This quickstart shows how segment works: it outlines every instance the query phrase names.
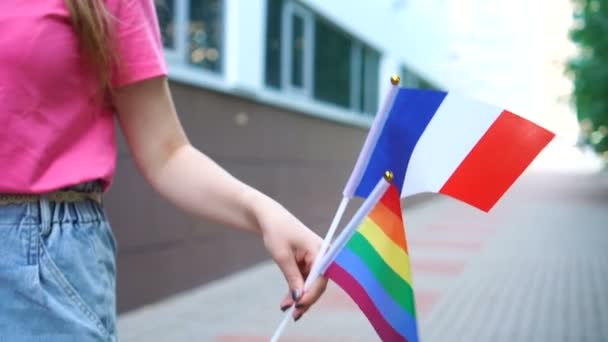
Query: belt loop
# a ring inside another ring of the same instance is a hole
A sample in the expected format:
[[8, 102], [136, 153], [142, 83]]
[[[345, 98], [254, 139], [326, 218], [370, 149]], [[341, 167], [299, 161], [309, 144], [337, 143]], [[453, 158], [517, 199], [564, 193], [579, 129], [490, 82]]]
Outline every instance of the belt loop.
[[40, 211], [40, 226], [41, 232], [40, 232], [43, 237], [48, 235], [50, 233], [52, 220], [51, 215], [50, 201], [46, 195], [41, 196], [39, 201]]

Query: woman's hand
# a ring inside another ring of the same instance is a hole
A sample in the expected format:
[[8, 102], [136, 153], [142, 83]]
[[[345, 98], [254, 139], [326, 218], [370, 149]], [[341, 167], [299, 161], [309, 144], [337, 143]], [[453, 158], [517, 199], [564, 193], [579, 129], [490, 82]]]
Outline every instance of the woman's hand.
[[287, 282], [289, 290], [287, 295], [280, 304], [280, 308], [284, 311], [295, 304], [296, 308], [292, 317], [297, 321], [320, 297], [326, 289], [327, 279], [321, 275], [312, 285], [308, 291], [304, 292], [304, 283], [320, 250], [322, 239], [276, 202], [268, 200], [258, 206], [258, 218], [265, 246], [282, 272]]

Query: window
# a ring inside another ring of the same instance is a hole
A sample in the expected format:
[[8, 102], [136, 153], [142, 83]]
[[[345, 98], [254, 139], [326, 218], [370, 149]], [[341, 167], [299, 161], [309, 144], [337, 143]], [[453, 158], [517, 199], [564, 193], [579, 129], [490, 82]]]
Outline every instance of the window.
[[374, 50], [366, 47], [361, 47], [361, 73], [359, 93], [356, 95], [359, 100], [357, 109], [361, 112], [374, 115], [378, 106], [378, 90], [379, 78], [378, 73], [380, 61], [380, 54]]
[[189, 51], [188, 62], [199, 67], [217, 72], [221, 72], [221, 60], [223, 29], [222, 0], [190, 0], [189, 17], [189, 30], [188, 34], [189, 44]]
[[304, 87], [304, 50], [305, 28], [304, 24], [305, 20], [302, 15], [294, 14], [292, 18], [291, 32], [291, 36], [290, 40], [292, 41], [291, 52], [291, 85], [300, 88]]
[[223, 40], [224, 36], [223, 27], [223, 0], [161, 0], [155, 2], [161, 34], [167, 57], [180, 63], [186, 63], [210, 71], [218, 73], [222, 72], [223, 50]]
[[312, 80], [312, 52], [313, 18], [311, 13], [302, 7], [290, 1], [285, 3], [284, 9], [281, 15], [281, 39], [282, 43], [281, 58], [281, 87], [291, 92], [306, 95], [310, 95]]
[[281, 47], [281, 19], [283, 4], [283, 0], [268, 0], [267, 22], [266, 33], [266, 53], [265, 68], [266, 72], [265, 76], [266, 84], [271, 87], [278, 88], [280, 87], [281, 79], [281, 67], [280, 63]]
[[165, 48], [175, 49], [175, 0], [156, 0], [157, 12], [158, 20], [161, 32], [162, 41]]
[[353, 84], [353, 71], [351, 65], [353, 60], [352, 51], [352, 41], [336, 30], [329, 24], [321, 20], [316, 20], [315, 35], [315, 49], [314, 72], [315, 83], [314, 88], [314, 97], [320, 100], [340, 105], [344, 107], [351, 107], [351, 84]]
[[378, 78], [380, 55], [373, 49], [355, 39], [326, 20], [315, 15], [309, 10], [291, 0], [268, 0], [266, 41], [266, 85], [292, 93], [304, 95], [319, 101], [329, 103], [363, 113], [374, 114], [378, 104]]

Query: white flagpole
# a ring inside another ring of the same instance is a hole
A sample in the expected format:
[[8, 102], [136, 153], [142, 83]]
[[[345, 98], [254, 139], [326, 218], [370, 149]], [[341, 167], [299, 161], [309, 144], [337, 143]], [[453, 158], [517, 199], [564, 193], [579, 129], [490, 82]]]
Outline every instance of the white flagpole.
[[[317, 258], [314, 266], [306, 280], [303, 291], [307, 291], [310, 287], [326, 269], [337, 254], [346, 244], [360, 225], [363, 220], [373, 208], [385, 192], [393, 178], [392, 172], [388, 172], [380, 180], [350, 221], [336, 240], [334, 244], [327, 254]], [[271, 338], [271, 342], [277, 342], [285, 329], [290, 318], [295, 310], [295, 306], [291, 306], [287, 311], [281, 323]]]
[[399, 90], [400, 77], [394, 74], [391, 78], [391, 86], [389, 90], [377, 112], [366, 138], [361, 151], [358, 157], [352, 172], [346, 184], [343, 192], [344, 196], [352, 198], [353, 197], [368, 164], [374, 149], [393, 105], [396, 96]]
[[[314, 274], [319, 270], [320, 262], [319, 262], [327, 250], [329, 244], [333, 238], [339, 223], [344, 213], [348, 203], [350, 199], [347, 197], [343, 197], [325, 238], [322, 243], [320, 250], [311, 268], [309, 274]], [[311, 277], [309, 276], [306, 281], [307, 283]], [[305, 286], [305, 290], [307, 290], [306, 285]]]

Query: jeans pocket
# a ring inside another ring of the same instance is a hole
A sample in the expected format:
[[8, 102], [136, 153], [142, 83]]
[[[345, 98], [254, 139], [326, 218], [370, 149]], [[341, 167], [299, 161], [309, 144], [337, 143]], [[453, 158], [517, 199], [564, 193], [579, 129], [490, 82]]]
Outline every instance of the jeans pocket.
[[65, 301], [71, 305], [71, 309], [86, 317], [108, 341], [115, 333], [115, 267], [114, 254], [106, 242], [105, 231], [107, 223], [103, 222], [77, 223], [70, 223], [54, 224], [48, 234], [41, 236], [41, 245], [40, 266], [46, 269], [50, 279], [59, 290]]
[[[102, 322], [101, 319], [87, 303], [82, 296], [79, 289], [77, 290], [68, 279], [66, 275], [57, 265], [44, 246], [43, 248], [42, 246], [40, 259], [41, 261], [40, 267], [44, 267], [52, 277], [51, 281], [52, 281], [58, 286], [62, 293], [61, 294], [64, 299], [67, 299], [72, 307], [72, 309], [76, 309], [80, 314], [84, 314], [87, 319], [95, 326], [104, 337], [110, 336], [109, 332]], [[61, 301], [62, 298], [56, 298], [57, 301]]]

